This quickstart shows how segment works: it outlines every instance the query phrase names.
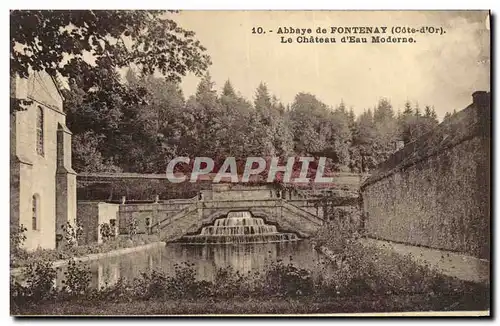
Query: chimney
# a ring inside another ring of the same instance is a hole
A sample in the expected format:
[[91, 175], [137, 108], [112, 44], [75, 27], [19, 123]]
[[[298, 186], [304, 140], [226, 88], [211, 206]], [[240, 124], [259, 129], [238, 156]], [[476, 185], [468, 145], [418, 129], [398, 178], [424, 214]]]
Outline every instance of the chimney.
[[485, 91], [477, 91], [472, 94], [473, 101], [473, 105], [479, 108], [485, 108], [490, 107], [490, 93]]

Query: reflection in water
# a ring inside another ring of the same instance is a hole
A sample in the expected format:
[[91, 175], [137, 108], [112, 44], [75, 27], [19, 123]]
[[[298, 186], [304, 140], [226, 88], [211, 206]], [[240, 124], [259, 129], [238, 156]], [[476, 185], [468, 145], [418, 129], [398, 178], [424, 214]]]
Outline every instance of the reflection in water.
[[117, 283], [120, 277], [120, 264], [117, 262], [110, 262], [107, 264], [96, 264], [94, 270], [97, 272], [93, 274], [91, 285], [94, 288], [101, 288], [113, 285]]
[[93, 275], [91, 284], [93, 288], [116, 284], [120, 277], [130, 280], [139, 276], [143, 272], [155, 270], [160, 270], [169, 275], [174, 275], [174, 264], [185, 262], [192, 263], [198, 278], [210, 281], [214, 280], [217, 268], [232, 267], [234, 271], [238, 271], [243, 274], [258, 271], [262, 272], [274, 261], [281, 259], [285, 264], [292, 261], [296, 266], [313, 270], [318, 270], [323, 261], [322, 256], [314, 250], [307, 240], [297, 242], [292, 242], [261, 244], [231, 245], [217, 245], [193, 246], [182, 244], [169, 244], [164, 247], [121, 256], [112, 257], [102, 260], [91, 262], [89, 266]]

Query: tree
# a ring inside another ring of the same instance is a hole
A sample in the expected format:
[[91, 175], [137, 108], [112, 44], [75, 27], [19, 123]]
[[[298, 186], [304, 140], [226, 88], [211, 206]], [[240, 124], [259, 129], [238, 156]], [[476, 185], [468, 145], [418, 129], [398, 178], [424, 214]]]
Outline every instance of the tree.
[[374, 122], [377, 123], [384, 123], [393, 119], [394, 117], [394, 112], [391, 104], [389, 100], [385, 98], [382, 98], [379, 102], [375, 109], [373, 113]]
[[352, 142], [352, 130], [351, 119], [354, 119], [354, 113], [352, 112], [352, 117], [347, 110], [343, 100], [339, 105], [330, 115], [331, 133], [328, 142], [327, 150], [330, 152], [328, 156], [333, 160], [335, 169], [338, 170], [348, 166], [350, 157], [349, 148]]
[[223, 87], [222, 95], [225, 96], [232, 98], [235, 98], [236, 96], [235, 91], [229, 79], [225, 82], [225, 83]]
[[280, 111], [285, 107], [280, 103], [276, 108], [280, 114], [276, 119], [272, 127], [273, 133], [272, 142], [273, 140], [273, 146], [275, 150], [275, 155], [282, 157], [286, 157], [293, 152], [294, 145], [293, 142], [293, 135], [291, 129], [291, 123], [288, 116], [284, 112]]
[[263, 123], [267, 125], [271, 125], [272, 114], [273, 116], [271, 97], [268, 90], [267, 85], [261, 82], [257, 88], [255, 97], [254, 102], [254, 107], [261, 117]]
[[430, 106], [426, 105], [425, 108], [424, 113], [424, 117], [429, 118], [433, 117], [432, 116], [432, 111]]
[[334, 110], [328, 107], [313, 95], [308, 93], [299, 93], [296, 96], [289, 113], [296, 153], [305, 155], [322, 156], [327, 158], [327, 169], [339, 170], [345, 168], [349, 165], [349, 148], [351, 141], [351, 130], [354, 126], [350, 119], [354, 119], [354, 112], [351, 117], [343, 102]]
[[128, 162], [129, 170], [144, 173], [160, 173], [165, 171], [168, 160], [175, 156], [179, 146], [180, 136], [185, 129], [182, 119], [182, 114], [184, 106], [184, 99], [183, 94], [178, 83], [167, 81], [163, 78], [158, 78], [150, 75], [141, 77], [135, 87], [144, 87], [149, 95], [147, 104], [132, 106], [127, 110], [130, 114], [125, 115], [120, 131], [121, 137], [125, 140], [122, 145], [121, 162]]
[[349, 127], [351, 131], [351, 134], [353, 134], [355, 130], [356, 117], [354, 111], [352, 107], [351, 107], [349, 111], [348, 118], [349, 123]]
[[420, 117], [421, 115], [420, 108], [418, 103], [416, 103], [414, 111], [414, 115], [417, 117]]
[[347, 109], [345, 104], [343, 100], [344, 99], [342, 99], [339, 104], [336, 108], [336, 111], [341, 112], [339, 113], [347, 114]]
[[287, 115], [285, 106], [274, 94], [271, 99], [271, 109], [273, 117], [271, 122], [272, 142], [276, 155], [282, 157], [286, 157], [293, 152], [293, 135], [291, 129], [291, 123], [288, 114]]
[[195, 97], [196, 101], [201, 102], [205, 102], [209, 106], [215, 106], [217, 99], [217, 93], [214, 88], [215, 84], [212, 80], [211, 74], [207, 71], [200, 81], [197, 87]]
[[376, 165], [375, 154], [374, 156], [375, 150], [377, 133], [374, 122], [372, 111], [369, 109], [363, 112], [358, 118], [357, 120], [355, 133], [353, 135], [353, 147], [351, 150], [351, 169], [354, 170], [358, 169], [364, 172], [374, 169]]
[[93, 131], [89, 130], [80, 134], [74, 135], [73, 140], [73, 144], [78, 146], [73, 146], [72, 154], [73, 160], [73, 168], [79, 172], [121, 172], [121, 168], [115, 165], [112, 159], [107, 159], [102, 156], [101, 152], [102, 140], [103, 136], [96, 135]]
[[[173, 20], [169, 18], [173, 12], [130, 10], [15, 10], [10, 12], [11, 29], [10, 40], [10, 68], [11, 76], [27, 77], [30, 70], [45, 71], [51, 75], [59, 74], [67, 78], [86, 93], [106, 89], [110, 91], [108, 96], [118, 96], [124, 98], [126, 102], [131, 101], [138, 104], [145, 94], [132, 94], [121, 82], [116, 69], [132, 66], [137, 66], [146, 76], [158, 71], [168, 79], [177, 81], [189, 71], [200, 76], [210, 63], [210, 57], [204, 53], [206, 49], [194, 38], [194, 32], [183, 29]], [[87, 53], [94, 59], [95, 64], [89, 63], [82, 58]], [[19, 102], [13, 102], [13, 111], [22, 108]]]
[[411, 107], [411, 103], [408, 101], [406, 101], [404, 105], [403, 116], [409, 116], [414, 114], [413, 109]]
[[254, 149], [259, 146], [255, 145], [256, 140], [254, 136], [258, 126], [252, 125], [259, 122], [251, 118], [254, 111], [251, 104], [246, 100], [240, 96], [236, 95], [236, 91], [228, 79], [224, 85], [220, 99], [220, 103], [222, 108], [221, 127], [218, 131], [217, 137], [219, 144], [224, 145], [219, 147], [220, 156], [232, 156], [237, 158], [241, 158], [255, 154]]
[[326, 105], [317, 99], [314, 95], [307, 93], [300, 93], [295, 96], [295, 99], [291, 106], [290, 117], [294, 141], [295, 152], [301, 154], [306, 154], [321, 153], [326, 147], [331, 134], [331, 129], [329, 123], [329, 113]]
[[433, 105], [431, 112], [431, 118], [437, 121], [438, 121], [437, 114]]
[[256, 116], [255, 118], [258, 119], [260, 127], [257, 137], [261, 138], [262, 151], [260, 155], [269, 156], [274, 156], [278, 154], [275, 145], [281, 141], [274, 138], [278, 137], [279, 138], [284, 135], [276, 135], [277, 121], [280, 114], [276, 105], [274, 105], [270, 94], [266, 84], [260, 83], [255, 92], [254, 105]]
[[399, 137], [399, 133], [398, 124], [391, 104], [388, 99], [383, 98], [378, 103], [374, 111], [374, 122], [376, 131], [376, 135], [374, 147], [374, 158], [377, 163], [378, 164], [386, 160], [394, 151], [394, 143]]
[[411, 142], [414, 138], [414, 134], [415, 130], [414, 126], [414, 122], [416, 119], [410, 102], [406, 101], [404, 105], [403, 113], [398, 117], [399, 138], [404, 141], [405, 144]]
[[209, 72], [207, 72], [200, 81], [197, 87], [196, 94], [188, 99], [185, 108], [188, 118], [191, 122], [191, 130], [188, 131], [188, 141], [184, 144], [190, 147], [189, 152], [194, 156], [209, 156], [215, 160], [219, 159], [215, 155], [220, 147], [225, 145], [220, 143], [221, 139], [217, 137], [222, 126], [223, 111], [212, 80]]
[[398, 120], [400, 136], [405, 143], [408, 143], [414, 141], [425, 134], [438, 125], [437, 116], [433, 106], [426, 105], [422, 116], [419, 109], [418, 104], [417, 104], [413, 113], [412, 112], [409, 101], [405, 105], [405, 109], [400, 119]]
[[[78, 172], [93, 172], [114, 170], [118, 168], [129, 172], [152, 173], [159, 173], [165, 170], [168, 159], [175, 156], [183, 126], [181, 117], [183, 113], [184, 99], [179, 84], [150, 76], [139, 76], [130, 69], [126, 74], [126, 84], [131, 90], [144, 89], [148, 94], [148, 101], [136, 105], [124, 103], [119, 96], [100, 96], [101, 92], [86, 94], [74, 84], [71, 85], [71, 91], [66, 93], [67, 123], [74, 135], [72, 144], [73, 148], [73, 163]], [[87, 162], [92, 156], [77, 154], [84, 149], [92, 144], [99, 155], [92, 163]], [[97, 138], [87, 145], [89, 134]], [[111, 166], [105, 167], [112, 162]]]

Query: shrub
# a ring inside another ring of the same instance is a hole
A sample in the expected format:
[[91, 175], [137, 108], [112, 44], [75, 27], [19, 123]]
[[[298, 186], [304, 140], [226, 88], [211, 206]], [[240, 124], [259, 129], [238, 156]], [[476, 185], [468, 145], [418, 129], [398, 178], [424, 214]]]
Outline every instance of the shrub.
[[176, 264], [174, 266], [174, 276], [166, 278], [166, 290], [170, 296], [176, 298], [180, 298], [185, 297], [192, 298], [196, 297], [197, 290], [196, 273], [193, 267], [195, 263], [182, 262], [184, 263]]
[[72, 258], [68, 263], [66, 271], [64, 273], [65, 278], [62, 282], [63, 284], [62, 291], [72, 296], [75, 296], [85, 294], [87, 290], [89, 290], [91, 278], [91, 274], [90, 270], [88, 266], [82, 266], [77, 264]]
[[22, 246], [26, 240], [26, 236], [25, 234], [27, 230], [22, 224], [18, 225], [14, 223], [10, 223], [10, 258], [11, 266], [15, 265], [21, 260], [26, 259], [28, 253], [22, 247]]
[[133, 296], [137, 298], [145, 299], [158, 298], [162, 298], [166, 295], [167, 289], [167, 278], [163, 272], [154, 270], [149, 273], [142, 272], [140, 277], [133, 280], [132, 283], [132, 288]]
[[70, 222], [66, 222], [66, 224], [62, 225], [63, 235], [63, 239], [67, 247], [74, 247], [78, 245], [78, 240], [81, 236], [83, 231], [83, 228], [79, 225], [78, 224], [74, 225]]
[[343, 295], [357, 295], [370, 293], [375, 294], [427, 294], [431, 295], [437, 292], [452, 292], [456, 285], [453, 279], [441, 276], [428, 266], [417, 263], [411, 255], [403, 255], [379, 248], [365, 246], [358, 241], [362, 235], [345, 224], [335, 220], [318, 233], [315, 242], [317, 247], [322, 246], [327, 248], [334, 255], [330, 258], [334, 259], [333, 270], [330, 283], [334, 285], [336, 294]]
[[212, 296], [219, 298], [229, 298], [237, 296], [247, 296], [251, 295], [252, 290], [255, 291], [255, 287], [251, 286], [252, 281], [250, 277], [243, 275], [238, 271], [235, 272], [233, 268], [229, 266], [229, 267], [217, 269], [214, 280], [213, 285], [213, 289], [209, 291]]
[[314, 289], [314, 284], [311, 271], [303, 268], [298, 268], [292, 263], [285, 265], [280, 259], [276, 262], [272, 262], [270, 266], [264, 275], [264, 279], [262, 287], [263, 294], [273, 296], [288, 296], [293, 297], [313, 294]]
[[132, 217], [131, 217], [128, 222], [127, 226], [128, 232], [130, 239], [134, 238], [137, 234], [138, 230], [138, 221], [136, 218]]
[[11, 278], [11, 298], [18, 304], [23, 302], [27, 303], [32, 302], [36, 302], [53, 297], [55, 293], [55, 289], [56, 271], [52, 268], [52, 264], [49, 262], [39, 262], [30, 264], [23, 270], [21, 282], [12, 277]]
[[103, 241], [106, 242], [116, 237], [115, 231], [116, 230], [109, 225], [111, 224], [105, 223], [104, 223], [100, 225], [99, 230]]
[[335, 254], [346, 254], [348, 251], [350, 246], [363, 236], [363, 232], [357, 228], [356, 223], [351, 223], [349, 218], [344, 219], [336, 218], [335, 219], [328, 221], [318, 232], [313, 240], [317, 248], [325, 246]]
[[[322, 272], [315, 278], [312, 270], [297, 267], [292, 263], [285, 264], [281, 261], [273, 262], [264, 273], [250, 273], [243, 275], [229, 267], [218, 269], [213, 282], [197, 280], [194, 265], [186, 262], [175, 265], [174, 274], [167, 276], [161, 271], [154, 270], [141, 275], [133, 280], [120, 279], [116, 284], [98, 289], [90, 289], [90, 271], [85, 267], [80, 267], [73, 261], [69, 262], [62, 288], [58, 289], [54, 287], [55, 271], [46, 264], [31, 265], [26, 270], [24, 284], [11, 280], [13, 302], [19, 306], [42, 302], [47, 299], [78, 300], [87, 300], [91, 302], [130, 302], [136, 300], [204, 300], [210, 302], [219, 299], [230, 299], [240, 297], [255, 299], [278, 297], [295, 299], [308, 298], [324, 300], [337, 296], [368, 295], [375, 294], [382, 298], [394, 294], [426, 294], [429, 300], [435, 300], [435, 294], [444, 293], [450, 297], [462, 301], [464, 296], [471, 296], [482, 302], [487, 302], [485, 295], [459, 281], [429, 273], [425, 267], [417, 267], [409, 262], [390, 255], [377, 256], [377, 252], [369, 250], [368, 253], [374, 260], [387, 265], [380, 269], [373, 268], [376, 263], [370, 264], [366, 256], [354, 254], [340, 267], [333, 264], [335, 273], [329, 278], [324, 278]], [[360, 252], [358, 247], [354, 252]]]

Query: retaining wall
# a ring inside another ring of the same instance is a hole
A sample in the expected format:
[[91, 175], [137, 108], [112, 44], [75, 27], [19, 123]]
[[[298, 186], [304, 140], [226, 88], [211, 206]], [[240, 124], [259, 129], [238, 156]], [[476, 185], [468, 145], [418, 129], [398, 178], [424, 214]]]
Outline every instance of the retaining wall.
[[377, 171], [362, 185], [362, 196], [366, 230], [371, 237], [414, 245], [459, 252], [482, 258], [489, 258], [490, 238], [490, 117], [491, 113], [489, 105], [473, 104], [441, 124], [437, 128], [393, 155], [388, 161], [381, 165]]

